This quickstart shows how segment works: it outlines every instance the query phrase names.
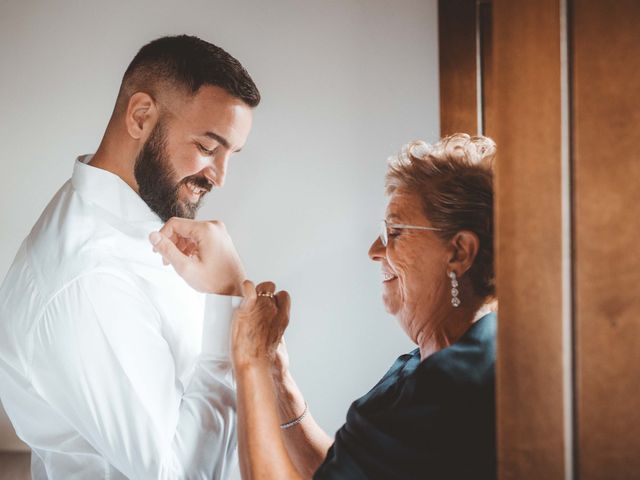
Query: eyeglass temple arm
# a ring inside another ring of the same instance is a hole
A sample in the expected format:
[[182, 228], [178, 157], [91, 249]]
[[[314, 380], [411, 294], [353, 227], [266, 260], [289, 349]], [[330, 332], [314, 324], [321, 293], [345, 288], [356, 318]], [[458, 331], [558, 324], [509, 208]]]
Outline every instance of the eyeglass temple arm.
[[443, 229], [433, 227], [417, 226], [401, 224], [386, 224], [387, 228], [398, 228], [424, 230], [436, 231], [440, 231]]

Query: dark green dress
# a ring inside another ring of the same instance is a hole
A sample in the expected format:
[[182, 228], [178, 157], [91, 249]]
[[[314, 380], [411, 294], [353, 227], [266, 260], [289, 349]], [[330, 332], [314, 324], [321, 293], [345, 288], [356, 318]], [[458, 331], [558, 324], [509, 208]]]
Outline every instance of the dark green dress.
[[496, 315], [492, 313], [481, 318], [453, 345], [437, 352], [421, 362], [419, 349], [399, 357], [381, 381], [367, 394], [353, 403], [348, 412], [345, 425], [337, 432], [335, 441], [324, 462], [314, 476], [316, 480], [333, 479], [496, 479], [495, 408], [495, 353]]

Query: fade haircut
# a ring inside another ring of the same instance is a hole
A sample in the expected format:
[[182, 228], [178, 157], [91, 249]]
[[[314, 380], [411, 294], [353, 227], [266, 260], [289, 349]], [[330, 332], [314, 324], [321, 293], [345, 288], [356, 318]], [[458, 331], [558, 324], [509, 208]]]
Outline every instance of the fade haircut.
[[240, 62], [221, 48], [194, 36], [180, 35], [162, 37], [143, 46], [131, 62], [124, 75], [117, 102], [117, 109], [124, 109], [131, 96], [137, 92], [145, 92], [156, 98], [167, 89], [173, 89], [189, 96], [195, 95], [202, 86], [210, 85], [220, 87], [252, 108], [260, 103], [260, 94], [254, 82]]

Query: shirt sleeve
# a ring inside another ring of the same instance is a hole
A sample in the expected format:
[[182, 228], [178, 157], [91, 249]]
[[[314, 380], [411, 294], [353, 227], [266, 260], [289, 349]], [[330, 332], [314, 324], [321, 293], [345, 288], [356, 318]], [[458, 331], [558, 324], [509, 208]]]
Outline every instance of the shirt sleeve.
[[228, 361], [230, 350], [230, 332], [231, 318], [235, 309], [241, 304], [242, 297], [211, 294], [207, 294], [205, 300], [205, 316], [203, 330], [202, 353], [213, 357], [219, 360]]
[[177, 379], [172, 351], [162, 334], [162, 323], [159, 313], [148, 299], [132, 282], [111, 273], [95, 273], [77, 279], [56, 295], [46, 308], [34, 331], [31, 379], [36, 391], [71, 424], [73, 428], [118, 470], [131, 479], [209, 479], [226, 478], [234, 464], [237, 441], [235, 428], [236, 404], [234, 384], [228, 354], [228, 338], [218, 338], [228, 327], [232, 306], [232, 297], [211, 298], [207, 302], [208, 318], [203, 333], [203, 345], [211, 345], [198, 357], [190, 383], [185, 386]]

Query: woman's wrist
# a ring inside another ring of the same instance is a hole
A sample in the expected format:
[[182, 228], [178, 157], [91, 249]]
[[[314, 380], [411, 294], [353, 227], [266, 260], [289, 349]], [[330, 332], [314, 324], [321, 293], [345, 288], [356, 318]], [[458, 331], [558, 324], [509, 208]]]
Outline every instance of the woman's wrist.
[[278, 412], [281, 424], [285, 424], [300, 417], [306, 410], [307, 406], [303, 396], [293, 378], [287, 370], [274, 374], [272, 367], [274, 364], [265, 358], [243, 358], [235, 357], [233, 360], [233, 366], [235, 375], [238, 382], [244, 379], [251, 382], [251, 378], [257, 375], [262, 376], [272, 375], [273, 383], [277, 402]]
[[273, 377], [281, 423], [286, 423], [301, 416], [307, 407], [305, 400], [302, 394], [290, 373], [288, 370], [273, 375]]
[[262, 357], [252, 357], [232, 355], [232, 361], [234, 372], [236, 377], [257, 371], [263, 371], [269, 375], [271, 372], [271, 362], [268, 358]]

